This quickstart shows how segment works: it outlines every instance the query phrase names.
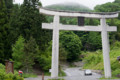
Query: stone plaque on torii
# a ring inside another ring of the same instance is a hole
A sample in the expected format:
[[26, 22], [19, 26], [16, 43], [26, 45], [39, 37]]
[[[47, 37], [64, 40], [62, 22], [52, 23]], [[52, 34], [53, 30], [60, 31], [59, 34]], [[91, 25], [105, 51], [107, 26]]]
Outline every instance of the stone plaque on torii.
[[[52, 78], [56, 78], [58, 77], [58, 73], [59, 57], [59, 31], [62, 30], [80, 31], [90, 31], [101, 32], [102, 40], [103, 57], [104, 59], [104, 68], [105, 78], [110, 78], [111, 76], [111, 67], [110, 62], [109, 51], [110, 53], [109, 46], [109, 41], [108, 32], [112, 32], [117, 31], [117, 27], [115, 26], [108, 26], [106, 23], [106, 19], [111, 18], [113, 18], [118, 17], [118, 13], [116, 12], [106, 13], [102, 13], [86, 12], [79, 12], [63, 11], [51, 10], [43, 8], [41, 8], [39, 9], [40, 13], [52, 16], [54, 16], [54, 18], [53, 23], [42, 23], [42, 28], [45, 29], [52, 29], [53, 31], [52, 49], [52, 56], [51, 75]], [[100, 19], [100, 25], [98, 26], [86, 26], [82, 25], [84, 26], [72, 25], [66, 25], [60, 24], [60, 19], [61, 15], [63, 17], [74, 17], [78, 18], [82, 17], [83, 19], [81, 19], [79, 20], [84, 20], [85, 17], [86, 18], [93, 18]]]

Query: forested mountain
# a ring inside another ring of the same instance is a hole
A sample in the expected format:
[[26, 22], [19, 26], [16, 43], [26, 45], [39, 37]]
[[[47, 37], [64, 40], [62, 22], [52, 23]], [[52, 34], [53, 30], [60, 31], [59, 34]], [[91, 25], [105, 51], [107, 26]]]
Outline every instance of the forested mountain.
[[91, 11], [90, 8], [87, 7], [83, 5], [76, 3], [66, 2], [68, 3], [63, 3], [51, 5], [45, 7], [45, 8], [59, 10], [63, 10], [72, 11], [76, 11], [87, 12]]

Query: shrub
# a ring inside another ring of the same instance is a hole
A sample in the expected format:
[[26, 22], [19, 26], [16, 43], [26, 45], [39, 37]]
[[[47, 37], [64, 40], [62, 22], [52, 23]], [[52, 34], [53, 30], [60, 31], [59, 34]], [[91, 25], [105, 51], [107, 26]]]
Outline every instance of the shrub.
[[0, 80], [25, 80], [17, 74], [19, 73], [15, 71], [15, 74], [9, 73], [8, 75], [5, 71], [5, 66], [1, 64], [0, 65]]
[[118, 76], [116, 75], [120, 74], [120, 69], [117, 69], [113, 71], [112, 74], [114, 76]]
[[33, 77], [37, 77], [37, 75], [32, 73], [24, 73], [23, 76], [24, 78]]

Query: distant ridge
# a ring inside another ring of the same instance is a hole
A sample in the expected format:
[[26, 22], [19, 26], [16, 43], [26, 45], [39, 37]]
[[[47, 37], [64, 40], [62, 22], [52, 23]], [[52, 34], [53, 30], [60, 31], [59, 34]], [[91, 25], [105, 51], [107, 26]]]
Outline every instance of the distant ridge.
[[45, 7], [46, 8], [50, 9], [59, 10], [72, 11], [78, 11], [87, 12], [91, 12], [91, 9], [83, 5], [76, 3], [68, 2], [64, 2], [66, 3], [62, 3], [50, 5]]

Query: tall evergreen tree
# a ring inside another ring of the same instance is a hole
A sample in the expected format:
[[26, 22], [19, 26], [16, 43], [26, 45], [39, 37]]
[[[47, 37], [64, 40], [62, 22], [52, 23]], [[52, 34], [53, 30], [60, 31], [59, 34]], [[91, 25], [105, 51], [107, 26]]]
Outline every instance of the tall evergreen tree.
[[5, 0], [5, 4], [7, 9], [8, 17], [9, 18], [10, 18], [12, 10], [13, 4], [13, 0]]
[[36, 43], [34, 38], [32, 37], [31, 36], [29, 40], [25, 42], [25, 39], [21, 36], [19, 37], [18, 38], [18, 39], [12, 47], [13, 54], [12, 55], [13, 59], [15, 62], [15, 66], [13, 66], [17, 69], [23, 69], [27, 71], [25, 72], [29, 72], [32, 68], [32, 67], [34, 64], [34, 60], [39, 50], [38, 51], [38, 47]]
[[45, 22], [45, 16], [44, 16], [41, 14], [40, 14], [38, 9], [36, 8], [39, 4], [38, 0], [24, 0], [24, 1], [23, 5], [21, 5], [19, 14], [17, 14], [17, 18], [16, 21], [13, 17], [12, 19], [13, 19], [11, 24], [13, 32], [15, 33], [15, 32], [17, 33], [13, 35], [16, 35], [18, 37], [20, 35], [21, 35], [27, 40], [29, 40], [30, 36], [34, 36], [33, 37], [36, 41], [38, 45], [39, 45], [41, 50], [45, 50], [45, 46], [51, 39], [51, 37], [50, 32], [52, 31], [49, 31], [41, 29], [41, 24], [44, 20]]
[[24, 51], [24, 47], [25, 39], [21, 36], [19, 36], [17, 41], [16, 41], [14, 45], [12, 45], [12, 52], [13, 52], [12, 56], [15, 64], [14, 67], [15, 69], [19, 69], [22, 68], [22, 65], [24, 57], [23, 57], [25, 53]]
[[38, 52], [38, 47], [34, 38], [33, 37], [29, 37], [31, 38], [24, 44], [24, 53], [23, 57], [24, 55], [23, 61], [24, 62], [22, 62], [24, 67], [23, 68], [27, 71], [25, 72], [29, 72], [32, 68], [32, 67], [35, 63], [34, 62], [36, 56]]
[[8, 9], [11, 9], [13, 6], [13, 0], [5, 0], [5, 4]]
[[18, 34], [19, 30], [19, 25], [20, 23], [18, 17], [19, 19], [20, 9], [20, 5], [16, 4], [13, 5], [15, 6], [13, 6], [10, 20], [10, 27], [11, 25], [10, 30], [10, 34], [11, 40], [10, 38], [11, 42], [10, 40], [11, 44], [14, 44], [18, 37], [19, 37], [19, 32]]
[[4, 0], [0, 0], [0, 62], [4, 62], [4, 60], [9, 58], [11, 55], [9, 54], [10, 52], [10, 45], [8, 36], [9, 34], [9, 27], [8, 20], [7, 11]]

